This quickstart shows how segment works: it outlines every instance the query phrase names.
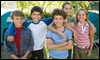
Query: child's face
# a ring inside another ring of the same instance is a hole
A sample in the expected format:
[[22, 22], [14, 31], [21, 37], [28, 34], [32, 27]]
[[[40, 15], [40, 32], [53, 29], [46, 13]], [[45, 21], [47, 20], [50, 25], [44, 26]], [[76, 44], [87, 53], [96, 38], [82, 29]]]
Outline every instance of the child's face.
[[64, 12], [68, 15], [66, 16], [70, 16], [72, 13], [72, 6], [67, 4], [64, 6]]
[[64, 20], [63, 16], [58, 15], [53, 17], [55, 18], [52, 20], [54, 20], [54, 24], [58, 27], [62, 26], [64, 22]]
[[22, 27], [23, 21], [23, 17], [17, 16], [13, 16], [13, 21], [15, 25], [15, 27], [19, 28]]
[[42, 17], [40, 13], [41, 12], [38, 12], [34, 11], [31, 16], [32, 18], [32, 20], [40, 20]]
[[78, 16], [77, 14], [77, 18], [80, 22], [84, 22], [86, 19], [87, 18], [86, 15], [85, 11], [79, 11]]

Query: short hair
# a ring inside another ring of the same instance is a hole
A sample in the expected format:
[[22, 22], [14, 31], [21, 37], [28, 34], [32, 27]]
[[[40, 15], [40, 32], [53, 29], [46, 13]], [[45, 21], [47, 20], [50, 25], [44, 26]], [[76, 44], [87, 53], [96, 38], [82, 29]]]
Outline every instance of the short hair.
[[24, 18], [24, 16], [23, 12], [19, 11], [20, 10], [16, 10], [12, 12], [12, 14], [11, 18], [13, 19], [13, 16], [19, 16]]
[[62, 6], [62, 10], [66, 4], [71, 5], [71, 2], [65, 2]]
[[54, 9], [52, 13], [52, 15], [53, 19], [55, 15], [59, 15], [63, 17], [65, 19], [66, 19], [66, 15], [63, 10], [59, 9]]
[[31, 15], [34, 11], [39, 12], [41, 13], [39, 14], [43, 14], [43, 12], [42, 8], [38, 6], [34, 6], [31, 10]]

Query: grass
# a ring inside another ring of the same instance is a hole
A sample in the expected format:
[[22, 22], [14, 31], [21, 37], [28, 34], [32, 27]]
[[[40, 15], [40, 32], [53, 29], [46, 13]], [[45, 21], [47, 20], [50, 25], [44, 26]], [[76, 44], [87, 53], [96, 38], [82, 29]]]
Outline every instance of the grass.
[[[92, 53], [91, 56], [86, 59], [99, 59], [99, 47], [98, 48], [95, 48], [92, 50]], [[1, 47], [1, 59], [9, 59], [10, 58], [9, 55], [6, 55], [6, 52], [5, 52], [4, 47]], [[45, 53], [45, 52], [44, 53]], [[46, 57], [46, 56], [45, 56]], [[46, 59], [46, 58], [45, 59]]]

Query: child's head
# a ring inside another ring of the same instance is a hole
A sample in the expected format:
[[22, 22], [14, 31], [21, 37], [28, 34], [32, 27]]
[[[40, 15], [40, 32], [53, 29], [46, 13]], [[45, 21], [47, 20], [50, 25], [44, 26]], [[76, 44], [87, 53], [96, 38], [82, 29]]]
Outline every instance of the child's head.
[[41, 8], [38, 6], [34, 6], [31, 10], [31, 16], [32, 20], [40, 20], [42, 17], [43, 12]]
[[58, 27], [62, 26], [64, 23], [65, 18], [66, 20], [66, 16], [63, 10], [58, 9], [54, 9], [52, 14], [53, 18], [53, 24], [54, 22], [53, 26]]
[[72, 6], [70, 2], [65, 2], [62, 6], [62, 11], [63, 9], [67, 16], [73, 15], [72, 14]]
[[11, 16], [14, 23], [15, 27], [19, 28], [22, 27], [23, 22], [24, 18], [24, 15], [21, 11], [17, 10], [12, 12], [12, 16]]
[[83, 22], [88, 20], [87, 17], [88, 19], [87, 14], [87, 10], [85, 9], [82, 9], [78, 10], [78, 11], [76, 15], [76, 17], [77, 23], [78, 21]]

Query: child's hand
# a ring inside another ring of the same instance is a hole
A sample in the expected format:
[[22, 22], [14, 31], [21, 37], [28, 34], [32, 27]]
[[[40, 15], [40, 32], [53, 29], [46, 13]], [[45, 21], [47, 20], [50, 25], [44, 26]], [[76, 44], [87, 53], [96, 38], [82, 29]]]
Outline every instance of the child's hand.
[[12, 54], [11, 57], [13, 59], [19, 59], [19, 57], [18, 57], [14, 54]]
[[14, 57], [11, 59], [21, 59], [18, 57]]
[[14, 42], [15, 41], [14, 36], [8, 36], [7, 39], [7, 41], [12, 42]]
[[27, 58], [23, 56], [24, 57], [19, 58], [22, 59], [27, 59]]
[[88, 50], [87, 55], [88, 56], [92, 55], [91, 54], [91, 50]]
[[92, 49], [92, 45], [91, 44], [87, 51], [87, 56], [90, 56], [91, 54]]

